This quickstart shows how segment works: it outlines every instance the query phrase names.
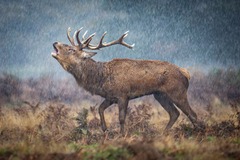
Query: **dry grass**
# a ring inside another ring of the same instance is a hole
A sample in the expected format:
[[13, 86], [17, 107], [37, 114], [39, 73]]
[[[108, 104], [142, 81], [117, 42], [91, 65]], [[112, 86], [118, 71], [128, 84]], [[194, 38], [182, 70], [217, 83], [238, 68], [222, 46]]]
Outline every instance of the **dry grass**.
[[[25, 159], [29, 158], [36, 159], [42, 158], [49, 159], [55, 156], [75, 158], [84, 157], [87, 159], [107, 159], [112, 156], [118, 159], [140, 159], [152, 159], [162, 158], [167, 159], [226, 159], [228, 158], [237, 159], [240, 152], [240, 134], [239, 117], [234, 113], [230, 107], [226, 107], [220, 111], [206, 117], [207, 123], [206, 129], [200, 131], [193, 129], [191, 125], [183, 114], [170, 132], [163, 132], [163, 127], [167, 124], [168, 117], [163, 110], [150, 104], [137, 104], [130, 107], [126, 125], [126, 136], [122, 137], [118, 134], [119, 128], [117, 117], [109, 119], [117, 113], [116, 107], [106, 111], [107, 122], [110, 129], [107, 136], [100, 131], [99, 120], [95, 106], [84, 110], [74, 106], [66, 106], [59, 104], [46, 103], [38, 106], [34, 110], [29, 106], [18, 108], [1, 107], [0, 136], [0, 158], [7, 159], [16, 158]], [[227, 121], [225, 113], [230, 113]], [[98, 157], [91, 156], [95, 153]], [[86, 120], [86, 124], [82, 123]]]
[[[129, 103], [128, 116], [126, 122], [126, 135], [123, 137], [119, 135], [118, 110], [115, 104], [105, 111], [109, 133], [103, 133], [100, 128], [100, 123], [97, 108], [101, 100], [98, 96], [89, 100], [91, 96], [74, 87], [66, 87], [74, 84], [65, 80], [58, 80], [58, 84], [70, 83], [69, 84], [58, 87], [52, 78], [47, 76], [40, 79], [21, 80], [11, 75], [4, 75], [0, 76], [0, 88], [1, 92], [0, 107], [0, 159], [131, 159], [198, 159], [240, 159], [240, 121], [238, 83], [231, 81], [226, 77], [220, 80], [216, 83], [217, 79], [215, 76], [226, 74], [223, 71], [206, 75], [195, 73], [190, 84], [189, 97], [191, 104], [201, 120], [205, 122], [205, 129], [201, 130], [194, 129], [186, 116], [182, 114], [172, 129], [167, 132], [162, 132], [169, 119], [168, 115], [156, 101], [150, 96], [132, 101]], [[219, 87], [224, 84], [229, 87], [224, 86], [219, 90], [213, 86], [213, 82]], [[237, 89], [226, 90], [235, 85]], [[235, 73], [231, 72], [231, 76]], [[224, 89], [224, 93], [220, 92]]]

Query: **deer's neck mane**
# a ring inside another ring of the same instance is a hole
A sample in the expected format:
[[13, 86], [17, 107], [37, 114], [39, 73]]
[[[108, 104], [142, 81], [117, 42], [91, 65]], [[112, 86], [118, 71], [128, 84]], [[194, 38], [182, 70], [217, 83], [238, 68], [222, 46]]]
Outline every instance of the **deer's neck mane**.
[[100, 95], [104, 94], [102, 90], [101, 91], [102, 86], [106, 80], [104, 62], [97, 62], [92, 59], [86, 59], [78, 64], [70, 71], [69, 71], [75, 78], [79, 86], [83, 87], [84, 89], [88, 91], [92, 94], [96, 94]]

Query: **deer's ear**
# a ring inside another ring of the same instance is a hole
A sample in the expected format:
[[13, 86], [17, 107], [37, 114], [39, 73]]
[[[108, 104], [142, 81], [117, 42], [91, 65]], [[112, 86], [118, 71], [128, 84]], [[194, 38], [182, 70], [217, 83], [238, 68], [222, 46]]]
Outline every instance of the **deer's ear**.
[[82, 53], [82, 57], [85, 58], [90, 58], [97, 54], [97, 52], [91, 52], [83, 51]]

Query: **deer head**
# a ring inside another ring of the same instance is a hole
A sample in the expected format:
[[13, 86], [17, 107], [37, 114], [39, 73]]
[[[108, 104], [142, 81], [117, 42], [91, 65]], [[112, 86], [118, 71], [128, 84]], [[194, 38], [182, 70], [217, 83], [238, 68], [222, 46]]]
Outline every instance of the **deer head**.
[[[135, 46], [134, 45], [130, 45], [124, 42], [123, 40], [128, 34], [128, 32], [126, 32], [118, 39], [108, 43], [103, 43], [103, 40], [106, 34], [106, 32], [103, 34], [98, 44], [98, 45], [89, 44], [95, 35], [95, 33], [90, 35], [89, 37], [85, 38], [87, 31], [83, 34], [82, 38], [82, 42], [79, 38], [80, 31], [84, 28], [81, 28], [74, 33], [73, 37], [70, 36], [71, 29], [69, 28], [68, 27], [67, 36], [68, 38], [71, 44], [72, 45], [63, 44], [59, 42], [54, 42], [53, 46], [55, 50], [56, 51], [52, 52], [52, 56], [59, 61], [59, 62], [63, 67], [66, 70], [87, 59], [90, 58], [96, 54], [96, 52], [92, 52], [87, 50], [98, 50], [101, 48], [108, 47], [116, 44], [120, 44], [131, 49]], [[77, 40], [77, 45], [76, 43], [75, 45], [74, 38]]]

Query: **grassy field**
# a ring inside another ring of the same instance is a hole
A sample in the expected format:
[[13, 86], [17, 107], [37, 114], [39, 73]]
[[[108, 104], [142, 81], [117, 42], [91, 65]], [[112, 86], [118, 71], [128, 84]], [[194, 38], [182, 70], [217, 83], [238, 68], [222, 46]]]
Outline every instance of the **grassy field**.
[[105, 111], [106, 119], [109, 130], [107, 133], [103, 133], [100, 128], [100, 123], [97, 109], [102, 99], [99, 97], [93, 97], [77, 87], [74, 81], [65, 79], [61, 80], [54, 80], [51, 76], [46, 76], [36, 79], [27, 79], [23, 80], [8, 74], [1, 74], [0, 79], [0, 159], [29, 159], [33, 160], [38, 159], [65, 159], [69, 160], [76, 159], [108, 159], [112, 160], [119, 159], [139, 160], [144, 159], [197, 159], [240, 159], [240, 114], [239, 110], [240, 80], [240, 72], [237, 70], [214, 70], [210, 73], [206, 74], [195, 72], [192, 76], [189, 91], [189, 99], [191, 104], [201, 120], [205, 122], [205, 129], [199, 130], [195, 130], [185, 115], [182, 112], [177, 122], [171, 130], [164, 132], [164, 128], [168, 122], [169, 118], [167, 114], [157, 102], [150, 96], [135, 100], [130, 102], [128, 110], [128, 114], [126, 122], [126, 133], [124, 137], [119, 134], [118, 113], [116, 105], [114, 105]]

